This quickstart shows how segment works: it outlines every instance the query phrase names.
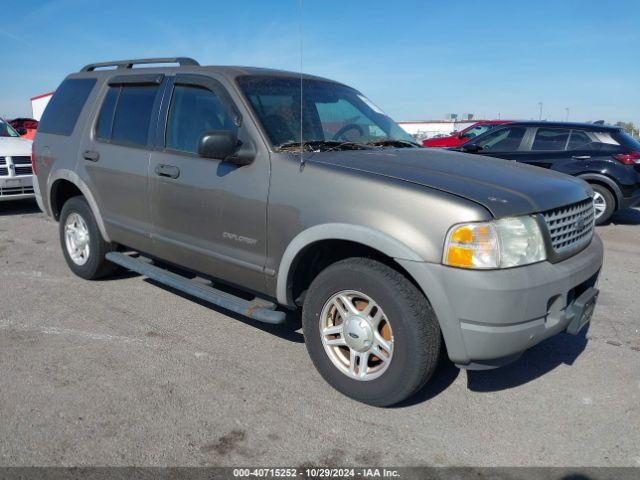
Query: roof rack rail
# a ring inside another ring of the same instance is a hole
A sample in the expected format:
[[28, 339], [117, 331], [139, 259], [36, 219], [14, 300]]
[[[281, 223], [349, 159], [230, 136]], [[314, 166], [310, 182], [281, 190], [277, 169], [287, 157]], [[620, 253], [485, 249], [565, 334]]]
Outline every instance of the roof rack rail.
[[80, 71], [83, 72], [90, 72], [100, 68], [111, 67], [115, 67], [118, 69], [132, 69], [134, 65], [143, 64], [172, 63], [176, 63], [182, 66], [199, 66], [200, 64], [194, 59], [187, 57], [166, 57], [164, 58], [154, 58], [138, 59], [114, 61], [89, 64], [83, 67]]

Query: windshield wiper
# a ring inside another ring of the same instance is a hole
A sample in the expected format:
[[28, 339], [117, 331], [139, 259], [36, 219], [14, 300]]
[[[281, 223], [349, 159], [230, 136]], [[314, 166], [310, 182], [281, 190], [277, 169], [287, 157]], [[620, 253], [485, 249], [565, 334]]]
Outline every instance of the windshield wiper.
[[328, 140], [310, 140], [312, 141], [296, 142], [294, 141], [286, 142], [275, 147], [277, 150], [287, 152], [292, 152], [296, 153], [301, 151], [310, 152], [324, 152], [336, 150], [366, 150], [372, 148], [366, 144], [346, 141]]
[[421, 145], [415, 142], [410, 141], [406, 140], [394, 139], [389, 139], [385, 140], [382, 140], [366, 142], [367, 145], [378, 147], [386, 147], [405, 148], [409, 148], [422, 147]]

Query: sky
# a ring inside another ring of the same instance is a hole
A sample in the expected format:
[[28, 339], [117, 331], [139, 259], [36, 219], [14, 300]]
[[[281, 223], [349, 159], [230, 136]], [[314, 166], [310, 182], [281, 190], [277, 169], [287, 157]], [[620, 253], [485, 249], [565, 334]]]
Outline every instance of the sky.
[[340, 81], [359, 89], [397, 121], [443, 119], [447, 113], [473, 113], [477, 118], [530, 119], [539, 117], [539, 102], [543, 103], [543, 119], [582, 121], [632, 121], [640, 125], [640, 0], [501, 0], [481, 1], [459, 0], [270, 0], [189, 0], [166, 2], [160, 0], [98, 1], [74, 0], [34, 0], [5, 3], [0, 24], [0, 116], [31, 116], [29, 98], [55, 89], [65, 76], [88, 63], [117, 59], [168, 56], [191, 56], [202, 64], [263, 66], [311, 73]]

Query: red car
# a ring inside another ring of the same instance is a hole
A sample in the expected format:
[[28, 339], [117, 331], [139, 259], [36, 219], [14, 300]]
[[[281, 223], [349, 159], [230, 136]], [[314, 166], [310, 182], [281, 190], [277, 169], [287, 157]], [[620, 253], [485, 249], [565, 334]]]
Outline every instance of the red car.
[[34, 140], [35, 133], [38, 127], [38, 121], [34, 119], [28, 118], [17, 118], [7, 122], [18, 132], [18, 134], [22, 137], [30, 140]]
[[422, 140], [422, 145], [425, 147], [437, 147], [442, 148], [451, 147], [455, 147], [465, 143], [475, 137], [482, 134], [498, 125], [509, 123], [509, 120], [489, 120], [485, 121], [480, 121], [473, 124], [459, 132], [457, 132], [452, 135], [443, 137]]

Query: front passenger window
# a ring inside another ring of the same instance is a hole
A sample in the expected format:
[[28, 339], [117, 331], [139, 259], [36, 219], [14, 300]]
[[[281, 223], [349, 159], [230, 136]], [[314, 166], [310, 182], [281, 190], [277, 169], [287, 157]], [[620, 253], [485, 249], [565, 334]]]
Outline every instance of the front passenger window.
[[509, 127], [493, 131], [485, 136], [485, 137], [477, 143], [482, 149], [484, 151], [496, 151], [505, 152], [518, 151], [519, 148], [526, 131], [526, 127]]
[[170, 109], [166, 137], [166, 148], [184, 152], [197, 153], [198, 143], [204, 133], [211, 131], [235, 131], [237, 128], [232, 118], [227, 112], [217, 95], [209, 89], [199, 87], [178, 85], [174, 89]]

